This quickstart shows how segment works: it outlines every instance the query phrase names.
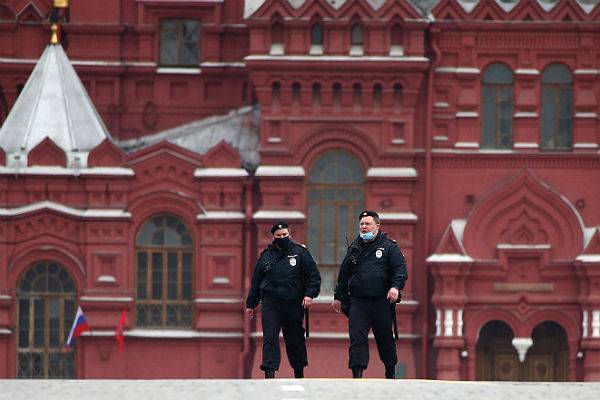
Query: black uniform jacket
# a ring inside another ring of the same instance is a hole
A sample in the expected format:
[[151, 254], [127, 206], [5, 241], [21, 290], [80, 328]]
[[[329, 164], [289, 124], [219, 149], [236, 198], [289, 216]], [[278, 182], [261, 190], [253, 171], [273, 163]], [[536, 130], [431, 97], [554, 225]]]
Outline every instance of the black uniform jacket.
[[408, 276], [405, 259], [397, 244], [384, 233], [380, 232], [373, 241], [365, 242], [358, 236], [351, 244], [341, 265], [333, 298], [347, 304], [351, 296], [374, 299], [379, 298], [385, 298], [390, 288], [402, 289]]
[[283, 300], [300, 300], [306, 297], [314, 298], [318, 296], [320, 289], [321, 278], [315, 261], [307, 249], [302, 245], [291, 241], [287, 249], [283, 249], [271, 244], [262, 252], [256, 264], [249, 293], [246, 302], [247, 308], [254, 308], [258, 305], [262, 298], [266, 296]]

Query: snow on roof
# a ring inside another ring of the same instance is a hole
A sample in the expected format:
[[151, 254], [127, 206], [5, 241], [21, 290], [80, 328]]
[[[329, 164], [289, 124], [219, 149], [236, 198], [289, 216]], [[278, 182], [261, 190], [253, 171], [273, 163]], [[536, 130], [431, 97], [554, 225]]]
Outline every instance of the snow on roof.
[[[7, 155], [7, 159], [15, 159], [10, 155], [21, 155], [20, 159], [27, 160], [26, 155], [43, 140], [48, 137], [66, 153], [70, 164], [74, 158], [71, 153], [87, 153], [110, 136], [90, 98], [61, 45], [49, 45], [44, 51], [0, 131], [0, 145]], [[86, 158], [77, 157], [85, 162]]]
[[224, 140], [240, 154], [244, 167], [253, 171], [260, 162], [258, 150], [259, 144], [259, 107], [246, 106], [232, 111], [226, 115], [213, 116], [173, 128], [151, 135], [118, 142], [119, 146], [129, 152], [135, 151], [159, 142], [166, 140], [181, 147], [200, 154], [205, 154], [218, 143]]

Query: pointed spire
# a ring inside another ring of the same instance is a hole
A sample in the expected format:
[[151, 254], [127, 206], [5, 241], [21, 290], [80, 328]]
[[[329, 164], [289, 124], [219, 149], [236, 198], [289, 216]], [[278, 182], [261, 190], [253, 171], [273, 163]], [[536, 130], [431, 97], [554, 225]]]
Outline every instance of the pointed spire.
[[110, 136], [87, 92], [70, 62], [61, 45], [48, 45], [0, 130], [0, 145], [6, 153], [6, 164], [10, 167], [23, 167], [28, 165], [27, 157], [30, 151], [45, 139], [50, 138], [67, 156], [67, 167], [71, 167], [75, 161], [78, 167], [87, 167], [87, 154], [103, 141]]

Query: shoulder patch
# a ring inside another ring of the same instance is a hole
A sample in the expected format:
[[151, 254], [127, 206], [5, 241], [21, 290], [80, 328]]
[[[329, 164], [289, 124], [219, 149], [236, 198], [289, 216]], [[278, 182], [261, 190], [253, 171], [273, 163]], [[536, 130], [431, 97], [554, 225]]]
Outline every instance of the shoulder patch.
[[306, 245], [302, 243], [298, 243], [299, 245], [305, 249], [307, 249], [307, 246]]
[[270, 245], [267, 246], [260, 252], [260, 256], [261, 255], [267, 251], [270, 250]]

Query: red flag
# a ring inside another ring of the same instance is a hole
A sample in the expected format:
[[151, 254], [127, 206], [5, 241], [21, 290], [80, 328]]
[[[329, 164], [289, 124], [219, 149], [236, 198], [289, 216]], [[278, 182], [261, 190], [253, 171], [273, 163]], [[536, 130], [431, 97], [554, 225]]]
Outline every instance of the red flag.
[[123, 348], [124, 338], [124, 332], [126, 316], [127, 314], [125, 309], [123, 309], [117, 326], [115, 332], [115, 336], [117, 340], [118, 344], [118, 348], [121, 352]]

